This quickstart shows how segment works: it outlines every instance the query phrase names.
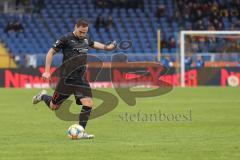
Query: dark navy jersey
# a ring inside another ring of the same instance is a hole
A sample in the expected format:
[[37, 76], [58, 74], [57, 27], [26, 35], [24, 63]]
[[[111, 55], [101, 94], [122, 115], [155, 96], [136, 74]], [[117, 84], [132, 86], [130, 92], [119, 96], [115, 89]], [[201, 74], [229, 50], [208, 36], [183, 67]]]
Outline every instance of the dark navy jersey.
[[62, 64], [63, 62], [62, 68], [61, 66], [62, 71], [61, 75], [67, 77], [72, 80], [80, 81], [85, 78], [84, 77], [86, 69], [87, 54], [89, 47], [90, 47], [94, 45], [94, 41], [87, 35], [84, 37], [80, 38], [76, 37], [73, 33], [67, 33], [58, 39], [52, 46], [53, 49], [58, 52], [61, 50], [63, 55], [63, 57]]

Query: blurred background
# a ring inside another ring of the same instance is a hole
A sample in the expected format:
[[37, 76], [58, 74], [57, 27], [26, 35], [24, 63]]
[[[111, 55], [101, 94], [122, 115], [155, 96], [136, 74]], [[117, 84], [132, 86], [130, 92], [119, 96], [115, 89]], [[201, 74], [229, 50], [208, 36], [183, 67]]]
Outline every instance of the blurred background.
[[[128, 62], [158, 62], [166, 67], [170, 68], [168, 74], [164, 79], [176, 86], [180, 86], [180, 80], [179, 75], [181, 67], [180, 62], [181, 57], [180, 52], [181, 48], [179, 43], [184, 43], [184, 65], [186, 69], [186, 84], [190, 85], [228, 85], [228, 82], [239, 82], [239, 77], [238, 73], [240, 65], [240, 34], [231, 34], [231, 31], [238, 31], [240, 28], [240, 0], [86, 0], [1, 0], [0, 5], [1, 10], [0, 23], [0, 68], [26, 68], [37, 68], [44, 66], [46, 54], [53, 42], [63, 34], [72, 31], [76, 20], [80, 17], [84, 17], [88, 19], [90, 23], [90, 28], [89, 33], [95, 41], [107, 43], [112, 40], [132, 42], [131, 47], [125, 50], [120, 48], [112, 52], [108, 53], [98, 50], [90, 49], [90, 54], [98, 57], [106, 63], [111, 62], [113, 54], [120, 53], [126, 53]], [[184, 37], [184, 42], [180, 42], [180, 32], [184, 30], [187, 31], [195, 30], [193, 31], [229, 31], [229, 34], [201, 34], [193, 35], [189, 34]], [[61, 54], [58, 54], [54, 57], [53, 66], [58, 66], [61, 62]], [[124, 59], [120, 56], [114, 59], [114, 62], [120, 62]], [[196, 75], [188, 75], [192, 69], [197, 71]], [[222, 79], [223, 71], [226, 71], [227, 77]], [[204, 81], [204, 77], [210, 76], [210, 80]], [[196, 76], [197, 82], [192, 77]], [[6, 84], [4, 83], [2, 79], [2, 85]]]

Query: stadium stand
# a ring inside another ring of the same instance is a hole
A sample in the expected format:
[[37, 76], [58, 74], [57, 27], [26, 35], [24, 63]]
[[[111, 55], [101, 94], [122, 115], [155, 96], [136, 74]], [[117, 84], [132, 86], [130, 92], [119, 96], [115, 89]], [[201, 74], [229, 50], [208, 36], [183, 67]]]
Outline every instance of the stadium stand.
[[[26, 54], [37, 54], [38, 65], [43, 65], [45, 54], [51, 46], [52, 43], [62, 34], [71, 31], [76, 20], [80, 17], [87, 17], [91, 23], [90, 34], [95, 41], [107, 42], [111, 40], [132, 40], [133, 46], [127, 52], [137, 55], [129, 61], [136, 61], [141, 60], [152, 61], [155, 57], [136, 56], [140, 54], [157, 54], [157, 29], [161, 29], [161, 39], [162, 53], [175, 54], [178, 49], [178, 34], [181, 29], [195, 29], [199, 30], [214, 29], [214, 30], [229, 29], [235, 30], [240, 29], [239, 16], [239, 5], [239, 1], [233, 1], [225, 5], [224, 1], [208, 1], [194, 2], [183, 0], [160, 0], [126, 1], [126, 4], [112, 4], [117, 1], [110, 1], [93, 0], [86, 1], [80, 0], [69, 0], [65, 1], [53, 0], [46, 0], [35, 6], [33, 2], [28, 5], [34, 9], [27, 11], [21, 15], [12, 13], [1, 14], [0, 21], [0, 29], [1, 39], [12, 54], [22, 56], [20, 64], [24, 64], [24, 60], [23, 56]], [[97, 28], [94, 26], [96, 21], [99, 16], [103, 17], [106, 21], [111, 16], [114, 24], [107, 27], [103, 27]], [[17, 31], [6, 31], [7, 23], [19, 21], [23, 30], [21, 32]], [[90, 50], [90, 54], [100, 54], [99, 50]], [[110, 58], [105, 58], [104, 61], [110, 61]], [[59, 56], [54, 64], [59, 60]]]

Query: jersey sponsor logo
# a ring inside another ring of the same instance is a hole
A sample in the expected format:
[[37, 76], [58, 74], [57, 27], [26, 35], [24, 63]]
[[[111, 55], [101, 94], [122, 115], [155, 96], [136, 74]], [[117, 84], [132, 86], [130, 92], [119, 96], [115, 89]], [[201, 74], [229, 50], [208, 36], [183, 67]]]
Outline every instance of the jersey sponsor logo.
[[85, 53], [89, 50], [88, 49], [80, 48], [74, 48], [74, 50], [80, 53], [83, 53], [81, 52]]

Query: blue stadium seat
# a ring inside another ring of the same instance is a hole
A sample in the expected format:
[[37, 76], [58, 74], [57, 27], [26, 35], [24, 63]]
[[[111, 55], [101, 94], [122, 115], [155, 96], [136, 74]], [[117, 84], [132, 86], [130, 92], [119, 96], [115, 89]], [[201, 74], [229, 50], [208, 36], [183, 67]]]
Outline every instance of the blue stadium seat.
[[[65, 1], [53, 0], [45, 0], [46, 7], [42, 11], [40, 14], [35, 13], [31, 16], [28, 14], [23, 14], [21, 18], [18, 14], [1, 14], [0, 19], [0, 27], [4, 28], [8, 21], [19, 20], [22, 24], [24, 28], [24, 33], [19, 34], [13, 33], [4, 33], [2, 29], [0, 32], [1, 38], [13, 53], [13, 54], [40, 53], [45, 54], [53, 42], [64, 33], [72, 31], [76, 19], [82, 16], [88, 18], [91, 23], [90, 28], [90, 34], [94, 40], [105, 42], [112, 40], [131, 40], [133, 43], [133, 47], [127, 51], [129, 52], [136, 53], [146, 53], [155, 54], [157, 51], [157, 40], [156, 31], [160, 28], [162, 32], [162, 36], [166, 39], [173, 35], [176, 40], [178, 40], [178, 34], [176, 37], [175, 32], [179, 32], [182, 25], [187, 29], [192, 27], [192, 23], [186, 21], [180, 26], [178, 22], [172, 21], [174, 22], [169, 21], [169, 17], [172, 17], [174, 13], [175, 5], [173, 0], [144, 0], [144, 11], [141, 9], [134, 9], [132, 8], [127, 10], [122, 8], [118, 9], [114, 8], [112, 9], [108, 8], [104, 9], [95, 7], [93, 1], [88, 1], [72, 0]], [[106, 19], [110, 14], [113, 18], [116, 26], [110, 29], [108, 34], [104, 28], [100, 28], [98, 33], [94, 27], [94, 23], [98, 15], [104, 16]], [[232, 23], [237, 23], [238, 18], [233, 16], [229, 22], [229, 18], [222, 18], [224, 26], [224, 29], [230, 29]], [[157, 6], [161, 4], [165, 5], [167, 11], [164, 16], [157, 18], [155, 15]], [[162, 48], [162, 53], [176, 53], [177, 49], [175, 48], [169, 50], [166, 48]], [[153, 59], [142, 55], [142, 57], [133, 58], [130, 60], [151, 60]], [[202, 23], [206, 25], [209, 19], [204, 17]], [[102, 51], [90, 50], [90, 53], [94, 53], [98, 54]], [[109, 61], [108, 57], [104, 57], [104, 60]]]

